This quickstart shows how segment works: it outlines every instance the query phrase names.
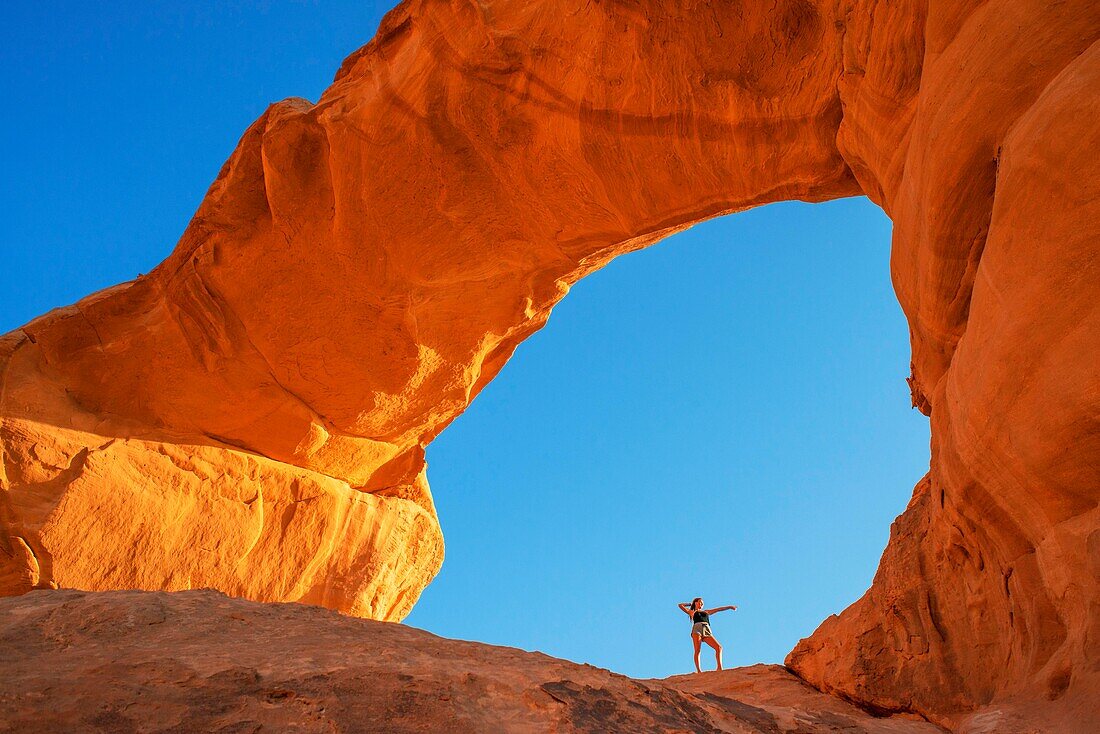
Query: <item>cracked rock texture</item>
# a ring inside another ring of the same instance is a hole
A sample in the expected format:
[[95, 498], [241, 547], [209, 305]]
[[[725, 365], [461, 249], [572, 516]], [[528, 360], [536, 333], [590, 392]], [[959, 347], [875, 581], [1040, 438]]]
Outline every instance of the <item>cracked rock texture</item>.
[[932, 465], [897, 522], [870, 591], [793, 650], [786, 664], [813, 685], [882, 711], [915, 711], [953, 725], [980, 706], [1013, 700], [1060, 721], [1096, 721], [1100, 684], [1100, 374], [1100, 115], [1100, 7], [1092, 0], [839, 0], [572, 2], [410, 0], [387, 15], [373, 41], [347, 59], [317, 104], [292, 99], [274, 105], [247, 130], [170, 257], [150, 274], [47, 314], [0, 339], [0, 590], [11, 595], [41, 587], [183, 589], [207, 585], [256, 600], [299, 600], [381, 620], [401, 620], [440, 566], [443, 543], [425, 476], [424, 446], [464, 409], [577, 280], [611, 260], [703, 219], [782, 199], [820, 200], [865, 193], [893, 218], [892, 278], [911, 330], [913, 403], [932, 419]]

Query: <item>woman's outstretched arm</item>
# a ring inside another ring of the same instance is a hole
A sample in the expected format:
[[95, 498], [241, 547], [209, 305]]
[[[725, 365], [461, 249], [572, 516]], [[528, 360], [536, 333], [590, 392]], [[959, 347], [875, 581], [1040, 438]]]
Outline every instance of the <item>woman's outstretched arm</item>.
[[735, 610], [737, 609], [736, 605], [727, 605], [706, 610], [702, 610], [709, 614], [714, 614], [726, 610]]

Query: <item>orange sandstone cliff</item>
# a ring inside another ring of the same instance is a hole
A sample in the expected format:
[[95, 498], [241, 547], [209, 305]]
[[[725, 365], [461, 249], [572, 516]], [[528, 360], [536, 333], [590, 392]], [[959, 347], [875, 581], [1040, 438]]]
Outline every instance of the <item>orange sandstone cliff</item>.
[[783, 199], [821, 200], [865, 193], [893, 218], [893, 282], [911, 328], [913, 400], [932, 423], [932, 465], [894, 529], [871, 590], [793, 650], [786, 664], [813, 685], [880, 711], [916, 711], [943, 721], [993, 701], [1032, 701], [1080, 716], [1093, 714], [1100, 681], [1100, 158], [1100, 7], [1092, 0], [663, 2], [409, 0], [387, 15], [373, 41], [347, 59], [318, 104], [292, 99], [273, 105], [242, 137], [171, 256], [150, 274], [58, 309], [0, 338], [0, 590], [11, 595], [42, 587], [180, 589], [207, 586], [256, 600], [300, 600], [380, 620], [402, 619], [440, 566], [444, 547], [425, 475], [424, 446], [464, 409], [577, 280], [610, 261], [703, 219]]

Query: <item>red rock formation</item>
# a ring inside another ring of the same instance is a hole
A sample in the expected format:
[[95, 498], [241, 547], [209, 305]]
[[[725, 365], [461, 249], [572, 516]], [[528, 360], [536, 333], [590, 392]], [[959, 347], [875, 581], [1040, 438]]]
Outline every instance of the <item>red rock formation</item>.
[[[1082, 3], [1057, 6], [1024, 2], [989, 2], [950, 12], [928, 12], [918, 96], [906, 106], [914, 112], [896, 151], [894, 176], [882, 176], [883, 204], [895, 223], [892, 276], [912, 331], [915, 401], [931, 414], [932, 462], [905, 513], [897, 520], [871, 590], [838, 618], [831, 618], [789, 655], [787, 664], [816, 685], [886, 708], [947, 712], [997, 700], [1033, 698], [1057, 709], [1081, 711], [1081, 720], [1100, 724], [1100, 386], [1100, 195], [1097, 157], [1083, 153], [1100, 145], [1094, 102], [1100, 85], [1100, 5]], [[864, 154], [870, 170], [890, 170], [885, 162]]]
[[210, 586], [259, 600], [300, 599], [379, 619], [401, 619], [438, 568], [443, 546], [424, 474], [423, 447], [458, 415], [578, 279], [609, 261], [702, 219], [780, 199], [820, 200], [865, 192], [894, 219], [893, 281], [912, 330], [914, 404], [932, 416], [933, 464], [893, 533], [875, 582], [864, 598], [794, 650], [787, 663], [813, 684], [884, 710], [916, 710], [953, 722], [955, 714], [992, 701], [1032, 697], [1061, 711], [1080, 710], [1100, 688], [1100, 391], [1100, 338], [1096, 91], [1100, 84], [1100, 11], [1094, 2], [797, 0], [762, 3], [496, 1], [482, 5], [415, 0], [388, 14], [374, 41], [350, 57], [316, 106], [297, 99], [274, 105], [246, 132], [172, 255], [151, 274], [40, 318], [0, 341], [2, 477], [0, 588], [14, 594], [36, 586], [183, 588]]
[[[145, 731], [326, 732], [533, 732], [748, 734], [754, 733], [935, 734], [943, 730], [926, 722], [900, 718], [878, 718], [809, 687], [777, 665], [657, 680], [636, 680], [604, 670], [518, 649], [447, 639], [401, 625], [344, 617], [328, 610], [295, 604], [264, 604], [227, 598], [215, 592], [108, 592], [40, 591], [15, 599], [0, 600], [0, 657], [5, 663], [0, 681], [0, 732], [18, 734]], [[703, 681], [722, 690], [701, 690]]]

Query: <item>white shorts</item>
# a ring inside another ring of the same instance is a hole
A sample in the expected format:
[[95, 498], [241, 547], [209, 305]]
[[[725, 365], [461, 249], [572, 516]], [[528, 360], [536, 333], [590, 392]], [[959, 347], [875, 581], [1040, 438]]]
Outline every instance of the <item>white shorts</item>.
[[693, 636], [697, 635], [701, 637], [714, 637], [708, 622], [697, 622], [693, 624], [691, 633]]

